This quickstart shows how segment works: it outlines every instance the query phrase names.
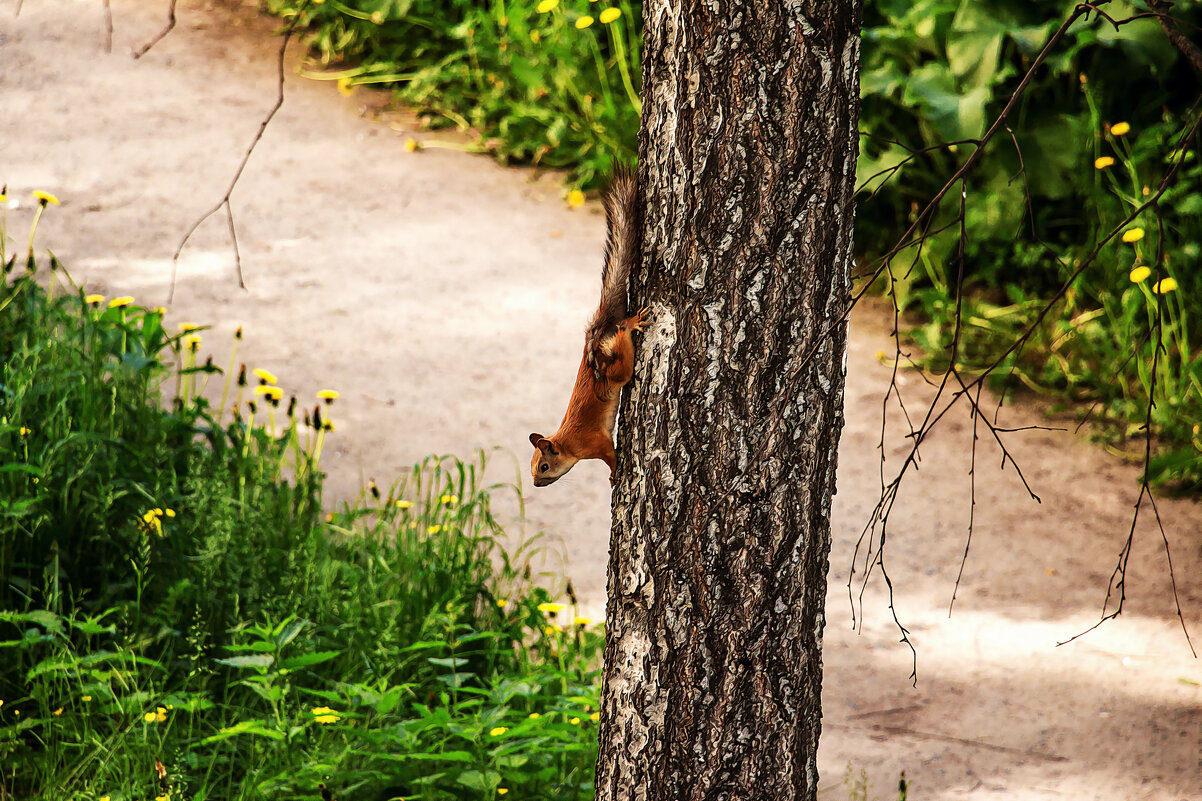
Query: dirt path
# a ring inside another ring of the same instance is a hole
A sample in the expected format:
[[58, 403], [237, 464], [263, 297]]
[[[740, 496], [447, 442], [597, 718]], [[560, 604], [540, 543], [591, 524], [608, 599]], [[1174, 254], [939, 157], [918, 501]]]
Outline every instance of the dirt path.
[[[1172, 611], [1159, 534], [1141, 524], [1129, 573], [1127, 613], [1100, 630], [1061, 649], [1054, 644], [1093, 623], [1135, 500], [1134, 471], [1070, 435], [1036, 432], [1012, 437], [1015, 455], [1044, 504], [1028, 502], [1012, 468], [999, 473], [997, 448], [979, 442], [975, 538], [953, 616], [947, 611], [967, 527], [970, 421], [954, 413], [924, 446], [921, 472], [905, 486], [893, 518], [889, 556], [897, 610], [918, 649], [919, 689], [909, 687], [910, 664], [878, 581], [865, 593], [863, 633], [853, 634], [846, 585], [853, 546], [878, 497], [880, 402], [889, 374], [875, 354], [889, 347], [880, 316], [868, 310], [854, 320], [848, 365], [847, 424], [842, 440], [824, 657], [826, 672], [822, 775], [827, 800], [849, 796], [841, 781], [848, 762], [871, 778], [870, 798], [890, 799], [900, 769], [913, 780], [912, 799], [1072, 799], [1198, 801], [1202, 796], [1202, 667], [1191, 657]], [[172, 316], [216, 325], [206, 338], [220, 362], [235, 326], [245, 326], [245, 361], [275, 370], [288, 390], [306, 394], [327, 386], [341, 390], [337, 432], [323, 458], [335, 495], [353, 495], [368, 476], [387, 481], [429, 452], [460, 454], [500, 445], [525, 465], [527, 433], [557, 424], [574, 374], [580, 331], [595, 301], [603, 221], [596, 207], [567, 211], [557, 184], [459, 152], [403, 149], [412, 121], [364, 114], [365, 99], [289, 75], [287, 102], [266, 134], [233, 198], [249, 290], [237, 290], [224, 220], [206, 222], [183, 255]], [[165, 302], [172, 250], [196, 216], [218, 199], [275, 92], [273, 26], [242, 7], [181, 5], [179, 28], [138, 63], [127, 54], [160, 28], [167, 3], [114, 0], [115, 53], [104, 55], [101, 3], [29, 0], [16, 20], [11, 1], [0, 5], [0, 180], [21, 200], [35, 187], [57, 193], [65, 203], [44, 219], [40, 237], [95, 291]], [[557, 535], [585, 606], [603, 608], [609, 490], [602, 465], [589, 463], [550, 489], [528, 493], [528, 527]], [[1161, 501], [1184, 609], [1197, 641], [1202, 638], [1202, 507], [1189, 501]], [[907, 446], [891, 411], [890, 467]], [[1004, 418], [1011, 428], [1041, 421], [1035, 410], [1019, 408]], [[27, 205], [8, 216], [19, 240], [31, 210]], [[908, 376], [909, 403], [921, 402], [922, 382]], [[504, 479], [514, 475], [502, 453], [493, 457]]]

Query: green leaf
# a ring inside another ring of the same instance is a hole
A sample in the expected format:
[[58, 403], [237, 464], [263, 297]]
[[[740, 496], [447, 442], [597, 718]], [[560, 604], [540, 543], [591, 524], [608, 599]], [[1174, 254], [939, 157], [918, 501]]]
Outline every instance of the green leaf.
[[293, 670], [299, 668], [323, 663], [335, 658], [341, 654], [341, 651], [335, 650], [298, 655], [282, 660], [281, 665], [284, 669]]

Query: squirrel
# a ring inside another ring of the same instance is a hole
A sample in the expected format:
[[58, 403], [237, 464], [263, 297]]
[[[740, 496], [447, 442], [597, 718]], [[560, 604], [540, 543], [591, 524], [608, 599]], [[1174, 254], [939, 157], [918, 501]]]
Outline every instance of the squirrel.
[[647, 321], [646, 308], [627, 317], [627, 286], [630, 272], [640, 255], [640, 226], [637, 175], [631, 166], [618, 166], [604, 199], [607, 233], [600, 303], [586, 331], [584, 351], [567, 410], [558, 430], [548, 437], [532, 432], [528, 438], [535, 449], [530, 465], [535, 487], [544, 487], [561, 478], [579, 461], [586, 459], [602, 459], [610, 467], [610, 485], [614, 484], [615, 454], [613, 435], [621, 389], [633, 376], [634, 358], [632, 331], [641, 332]]

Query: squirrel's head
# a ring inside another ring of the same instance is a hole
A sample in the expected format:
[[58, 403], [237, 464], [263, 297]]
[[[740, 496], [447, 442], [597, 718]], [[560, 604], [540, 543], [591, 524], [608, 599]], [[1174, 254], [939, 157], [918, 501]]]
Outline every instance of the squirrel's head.
[[535, 448], [531, 464], [533, 482], [536, 487], [541, 487], [549, 485], [567, 473], [579, 460], [566, 454], [553, 440], [536, 433], [531, 433], [529, 437], [531, 443]]

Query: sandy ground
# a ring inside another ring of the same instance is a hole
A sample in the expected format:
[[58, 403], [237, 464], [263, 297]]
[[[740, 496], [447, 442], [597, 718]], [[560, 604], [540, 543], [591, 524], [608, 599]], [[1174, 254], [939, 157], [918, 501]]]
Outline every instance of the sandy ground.
[[[245, 361], [274, 370], [290, 392], [341, 389], [337, 431], [322, 459], [337, 497], [353, 496], [366, 478], [391, 479], [426, 454], [502, 448], [492, 459], [499, 481], [521, 469], [527, 492], [527, 527], [556, 537], [586, 609], [603, 610], [609, 491], [600, 463], [584, 464], [554, 487], [534, 492], [525, 476], [528, 432], [556, 427], [574, 375], [583, 325], [596, 301], [603, 222], [596, 204], [569, 211], [554, 178], [500, 167], [482, 157], [440, 149], [405, 152], [413, 119], [373, 113], [378, 100], [296, 77], [291, 59], [286, 104], [268, 130], [233, 197], [248, 289], [237, 289], [224, 219], [203, 225], [181, 259], [172, 317], [214, 324], [205, 341], [221, 364], [235, 326], [246, 328]], [[881, 399], [890, 374], [876, 354], [889, 349], [884, 315], [870, 309], [858, 313], [852, 327], [825, 645], [825, 705], [821, 763], [824, 799], [848, 797], [842, 776], [848, 763], [871, 778], [870, 798], [889, 799], [901, 769], [913, 782], [911, 799], [1075, 799], [1192, 801], [1202, 797], [1202, 675], [1173, 614], [1160, 535], [1141, 524], [1130, 566], [1126, 614], [1069, 646], [1055, 645], [1093, 623], [1136, 499], [1135, 471], [1069, 434], [1030, 432], [1010, 437], [1013, 451], [1044, 503], [1034, 505], [989, 442], [979, 443], [975, 536], [954, 614], [947, 610], [967, 528], [971, 423], [954, 413], [924, 445], [921, 471], [906, 483], [894, 515], [888, 557], [898, 611], [918, 650], [918, 688], [909, 686], [910, 653], [898, 640], [879, 581], [864, 596], [862, 633], [853, 633], [846, 585], [853, 545], [879, 496]], [[171, 253], [191, 222], [220, 196], [275, 93], [273, 25], [244, 8], [181, 4], [179, 27], [140, 62], [128, 54], [161, 27], [167, 3], [114, 0], [115, 50], [105, 55], [99, 0], [27, 0], [19, 19], [0, 1], [0, 179], [24, 205], [8, 215], [18, 242], [29, 217], [28, 190], [52, 190], [64, 200], [43, 219], [40, 236], [92, 290], [159, 305], [167, 298]], [[1191, 501], [1161, 500], [1186, 618], [1202, 641], [1202, 507]], [[1019, 404], [1002, 415], [1011, 428], [1043, 421], [1036, 409]], [[891, 410], [890, 466], [908, 446]], [[913, 374], [904, 378], [910, 404], [921, 404], [925, 386]]]

